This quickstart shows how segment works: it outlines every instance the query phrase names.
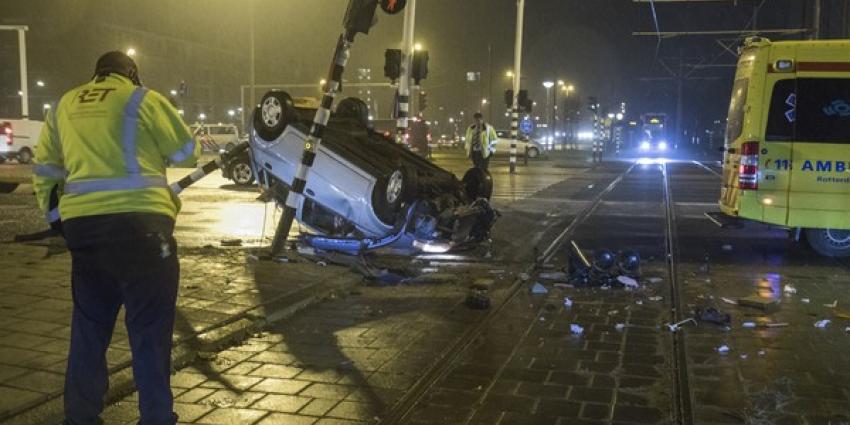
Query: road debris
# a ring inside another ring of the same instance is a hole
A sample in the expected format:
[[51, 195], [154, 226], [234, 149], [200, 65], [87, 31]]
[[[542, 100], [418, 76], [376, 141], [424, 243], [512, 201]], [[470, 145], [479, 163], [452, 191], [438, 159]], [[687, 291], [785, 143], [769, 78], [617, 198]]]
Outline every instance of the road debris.
[[738, 305], [738, 301], [729, 298], [723, 297], [719, 298], [724, 302], [728, 304], [734, 305]]
[[791, 285], [789, 284], [788, 284], [784, 286], [783, 291], [784, 293], [789, 295], [798, 293], [797, 292], [797, 289]]
[[570, 330], [573, 335], [579, 335], [583, 334], [584, 330], [585, 329], [581, 326], [577, 324], [571, 324], [570, 326]]
[[655, 302], [663, 300], [663, 297], [661, 296], [653, 296], [646, 298], [650, 301], [655, 301]]
[[729, 346], [724, 344], [716, 348], [716, 351], [721, 354], [724, 355], [731, 351], [730, 347]]
[[756, 296], [751, 296], [737, 299], [738, 304], [745, 307], [749, 307], [758, 309], [763, 311], [767, 311], [775, 309], [778, 307], [779, 301], [774, 299], [767, 299]]
[[807, 304], [810, 303], [810, 299], [808, 298], [801, 298], [801, 300], [800, 301]]
[[822, 329], [826, 328], [831, 322], [831, 320], [829, 319], [825, 319], [815, 322], [814, 327]]
[[545, 280], [552, 280], [565, 281], [568, 277], [566, 273], [562, 272], [545, 272], [538, 275], [539, 278]]
[[626, 328], [627, 325], [623, 323], [617, 323], [615, 326], [615, 328], [616, 330], [621, 332], [622, 331]]
[[613, 316], [618, 314], [620, 312], [617, 310], [613, 310], [606, 313], [610, 316]]
[[563, 304], [565, 308], [569, 308], [572, 307], [573, 303], [573, 302], [570, 298], [566, 297], [565, 296], [563, 303]]
[[521, 281], [526, 281], [530, 279], [530, 277], [528, 273], [527, 273], [524, 272], [519, 274], [519, 277]]
[[553, 286], [554, 287], [558, 289], [564, 290], [567, 289], [571, 289], [575, 288], [575, 286], [571, 284], [563, 283], [554, 283]]
[[704, 308], [696, 308], [694, 311], [694, 318], [702, 322], [706, 322], [726, 327], [730, 325], [731, 321], [731, 315], [720, 311], [713, 307], [708, 307]]
[[625, 286], [625, 287], [630, 288], [638, 288], [639, 286], [638, 282], [634, 279], [630, 277], [625, 275], [620, 275], [622, 276], [617, 277], [617, 281]]
[[742, 325], [743, 328], [756, 328], [756, 326], [757, 326], [755, 322], [751, 322], [747, 321], [749, 322], [743, 322]]
[[676, 332], [687, 323], [691, 322], [695, 325], [699, 325], [698, 324], [693, 318], [688, 318], [676, 323], [669, 323], [666, 325], [671, 332]]
[[548, 289], [544, 286], [538, 282], [536, 282], [532, 285], [531, 289], [531, 293], [534, 294], [546, 294], [548, 293]]
[[662, 278], [656, 277], [651, 277], [646, 280], [650, 283], [653, 284], [661, 283], [663, 280]]
[[237, 247], [242, 246], [242, 239], [225, 239], [220, 241], [221, 246], [230, 247]]
[[833, 303], [827, 304], [823, 304], [824, 307], [831, 308], [836, 308], [838, 304], [838, 300], [834, 300]]

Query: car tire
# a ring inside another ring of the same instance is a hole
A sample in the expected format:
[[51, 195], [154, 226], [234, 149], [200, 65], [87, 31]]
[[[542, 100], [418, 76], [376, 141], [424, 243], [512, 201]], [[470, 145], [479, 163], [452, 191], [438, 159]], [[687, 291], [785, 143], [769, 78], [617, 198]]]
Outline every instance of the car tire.
[[240, 157], [232, 162], [229, 167], [229, 178], [238, 185], [245, 186], [252, 185], [255, 181], [255, 175], [250, 163], [244, 158]]
[[806, 230], [806, 237], [810, 246], [819, 254], [828, 257], [834, 257], [841, 258], [850, 257], [850, 230], [828, 229], [822, 229], [810, 228]]
[[528, 149], [527, 154], [528, 158], [536, 158], [538, 157], [540, 153], [538, 149], [533, 147]]
[[265, 94], [261, 100], [259, 105], [255, 110], [253, 116], [253, 126], [258, 135], [264, 140], [269, 142], [277, 139], [283, 132], [288, 125], [297, 121], [297, 114], [294, 108], [292, 99], [288, 93], [281, 91], [270, 91]]
[[372, 196], [372, 203], [374, 212], [379, 219], [386, 224], [390, 225], [394, 225], [398, 217], [398, 213], [404, 203], [411, 201], [417, 197], [417, 177], [416, 170], [408, 167], [398, 167], [389, 176], [383, 177], [377, 180]]
[[29, 164], [32, 160], [33, 156], [32, 151], [28, 148], [23, 148], [18, 152], [18, 156], [17, 158], [19, 163], [22, 164]]
[[6, 183], [0, 182], [0, 193], [10, 193], [14, 191], [19, 185], [18, 183]]
[[468, 170], [465, 174], [462, 180], [467, 195], [472, 201], [480, 198], [490, 199], [492, 195], [493, 184], [491, 175], [486, 171], [476, 167]]

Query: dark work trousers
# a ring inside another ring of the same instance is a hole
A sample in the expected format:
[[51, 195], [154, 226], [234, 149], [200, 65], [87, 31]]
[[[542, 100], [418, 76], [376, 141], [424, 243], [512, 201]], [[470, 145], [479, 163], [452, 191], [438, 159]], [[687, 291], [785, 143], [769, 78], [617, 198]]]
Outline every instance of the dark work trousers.
[[120, 307], [125, 306], [125, 320], [132, 356], [133, 373], [139, 396], [140, 424], [175, 424], [177, 417], [173, 411], [173, 398], [170, 387], [172, 337], [179, 276], [179, 266], [173, 234], [174, 220], [165, 215], [141, 213], [127, 213], [76, 218], [63, 222], [63, 229], [72, 257], [72, 294], [74, 303], [71, 330], [71, 338], [64, 392], [65, 424], [101, 424], [100, 414], [104, 407], [104, 397], [108, 388], [108, 373], [106, 355]]
[[487, 171], [489, 163], [489, 157], [484, 157], [482, 151], [478, 150], [472, 150], [470, 154], [473, 162], [473, 166], [482, 170]]

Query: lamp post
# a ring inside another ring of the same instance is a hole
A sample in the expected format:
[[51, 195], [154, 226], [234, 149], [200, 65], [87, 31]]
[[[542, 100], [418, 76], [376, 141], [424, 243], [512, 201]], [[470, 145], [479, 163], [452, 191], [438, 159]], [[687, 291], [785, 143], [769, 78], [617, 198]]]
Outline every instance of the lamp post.
[[[551, 90], [555, 84], [553, 81], [543, 81], [543, 85], [546, 89], [546, 99], [547, 107], [550, 99]], [[553, 124], [551, 118], [553, 114], [551, 110], [546, 112], [546, 116], [547, 126], [550, 133], [553, 131], [552, 128]]]

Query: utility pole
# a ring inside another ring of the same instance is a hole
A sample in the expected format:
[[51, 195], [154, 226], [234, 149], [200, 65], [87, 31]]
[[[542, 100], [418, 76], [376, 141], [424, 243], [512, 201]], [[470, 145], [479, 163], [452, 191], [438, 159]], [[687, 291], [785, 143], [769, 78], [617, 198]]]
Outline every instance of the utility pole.
[[822, 0], [814, 0], [813, 11], [813, 16], [812, 39], [821, 39], [821, 12]]
[[17, 31], [18, 35], [19, 51], [20, 78], [21, 92], [21, 112], [22, 118], [27, 119], [29, 115], [28, 88], [27, 71], [27, 65], [26, 42], [25, 34], [28, 30], [28, 26], [18, 25], [0, 25], [0, 30], [10, 30]]
[[522, 43], [525, 0], [517, 0], [517, 16], [514, 67], [513, 73], [514, 77], [513, 84], [513, 97], [511, 129], [510, 162], [509, 169], [511, 174], [516, 174], [516, 157], [517, 151], [516, 146], [516, 142], [518, 138], [519, 112], [519, 94], [521, 86]]
[[415, 16], [416, 0], [409, 0], [404, 13], [400, 73], [397, 95], [398, 106], [396, 142], [400, 144], [404, 143], [404, 137], [408, 127], [408, 121], [410, 109], [410, 86], [412, 66], [414, 51]]
[[252, 0], [250, 7], [249, 29], [250, 33], [250, 84], [249, 105], [240, 105], [244, 108], [247, 106], [247, 108], [241, 115], [241, 131], [245, 131], [246, 127], [245, 118], [246, 112], [250, 115], [253, 111], [256, 105], [256, 92], [255, 69], [255, 6], [256, 0]]

